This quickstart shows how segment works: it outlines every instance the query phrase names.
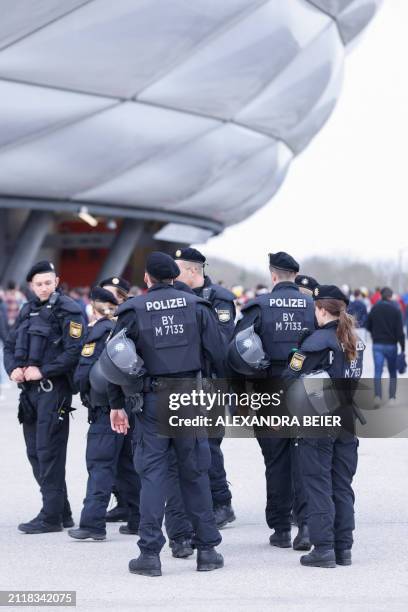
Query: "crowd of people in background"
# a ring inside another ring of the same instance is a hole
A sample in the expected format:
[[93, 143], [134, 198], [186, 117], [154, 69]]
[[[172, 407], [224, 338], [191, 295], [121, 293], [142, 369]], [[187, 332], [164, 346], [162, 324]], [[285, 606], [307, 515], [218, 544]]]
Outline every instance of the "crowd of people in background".
[[[375, 304], [382, 300], [382, 291], [387, 288], [387, 294], [391, 293], [390, 301], [400, 309], [404, 326], [408, 336], [408, 291], [400, 294], [387, 287], [376, 287], [372, 291], [364, 287], [352, 289], [346, 284], [341, 287], [343, 293], [351, 300], [347, 311], [355, 317], [357, 326], [363, 341], [366, 337], [369, 313]], [[4, 335], [16, 319], [18, 313], [22, 306], [27, 300], [28, 292], [11, 281], [4, 287], [0, 287], [0, 339], [3, 339]], [[61, 283], [62, 292], [68, 295], [78, 303], [82, 310], [86, 321], [90, 322], [93, 316], [92, 312], [89, 286], [70, 288], [67, 284]], [[246, 288], [241, 285], [235, 285], [230, 288], [236, 297], [236, 305], [238, 310], [254, 297], [267, 293], [270, 289], [265, 284], [259, 283], [253, 288]], [[135, 285], [130, 288], [129, 296], [133, 297], [144, 293], [147, 289]], [[217, 283], [222, 286], [227, 285], [220, 279]]]
[[[348, 285], [342, 285], [342, 291], [349, 297], [350, 301], [348, 312], [355, 317], [359, 334], [363, 341], [366, 340], [369, 321], [369, 314], [372, 309], [382, 298], [382, 291], [386, 289], [390, 301], [400, 310], [405, 331], [408, 337], [408, 291], [401, 294], [396, 293], [390, 288], [384, 288], [377, 287], [371, 291], [364, 287], [352, 290]], [[21, 288], [14, 282], [10, 281], [5, 288], [0, 286], [0, 350], [9, 329], [14, 323], [19, 311], [28, 298], [28, 290]], [[86, 321], [91, 322], [93, 318], [90, 296], [90, 286], [71, 288], [62, 282], [61, 288], [64, 293], [76, 301], [81, 308]], [[253, 288], [245, 288], [240, 285], [235, 285], [230, 288], [236, 297], [237, 313], [250, 299], [270, 291], [266, 285], [259, 283]], [[129, 296], [133, 297], [144, 293], [146, 289], [135, 285], [130, 288]], [[217, 283], [224, 287], [226, 285], [222, 280]]]
[[[380, 381], [385, 363], [393, 386], [396, 382], [398, 363], [398, 344], [404, 354], [405, 340], [404, 331], [408, 337], [408, 291], [400, 294], [387, 287], [375, 287], [372, 291], [364, 287], [352, 289], [347, 285], [343, 285], [341, 289], [350, 300], [348, 311], [355, 319], [360, 338], [366, 343], [368, 331], [373, 341], [373, 353], [375, 372], [375, 378]], [[0, 364], [2, 360], [2, 348], [9, 329], [14, 323], [19, 311], [28, 298], [28, 290], [23, 287], [19, 287], [15, 282], [10, 282], [4, 287], [0, 287]], [[81, 308], [85, 319], [89, 323], [94, 319], [90, 297], [90, 287], [70, 287], [62, 282], [61, 288], [64, 293], [74, 299]], [[268, 292], [269, 288], [264, 284], [260, 283], [252, 288], [246, 288], [241, 285], [232, 285], [231, 290], [236, 297], [236, 304], [238, 316], [241, 308], [251, 299]], [[387, 309], [374, 310], [375, 305], [389, 302], [401, 315], [403, 328], [402, 337], [399, 328], [399, 315], [395, 319], [395, 323], [389, 318]], [[134, 285], [130, 288], [129, 296], [136, 296], [143, 293], [148, 289]], [[7, 382], [7, 376], [1, 367], [0, 372], [0, 384]], [[381, 387], [377, 383], [376, 400], [379, 404], [381, 400]], [[395, 397], [396, 389], [390, 387], [390, 399]], [[218, 284], [225, 287], [222, 279]], [[0, 388], [0, 399], [3, 397]]]

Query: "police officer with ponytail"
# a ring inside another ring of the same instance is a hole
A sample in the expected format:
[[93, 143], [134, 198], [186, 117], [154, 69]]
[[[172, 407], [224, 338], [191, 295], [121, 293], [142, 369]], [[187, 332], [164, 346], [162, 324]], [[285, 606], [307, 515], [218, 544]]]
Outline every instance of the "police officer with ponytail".
[[332, 407], [340, 417], [343, 427], [325, 430], [322, 437], [304, 437], [299, 440], [299, 450], [302, 480], [306, 496], [309, 533], [314, 548], [309, 554], [301, 556], [300, 563], [305, 566], [332, 568], [338, 565], [350, 565], [354, 526], [354, 493], [351, 485], [357, 466], [358, 441], [354, 433], [353, 389], [361, 376], [364, 345], [355, 333], [354, 320], [346, 311], [349, 300], [338, 287], [331, 285], [322, 285], [314, 289], [315, 313], [319, 328], [303, 338], [298, 349], [293, 353], [284, 377], [289, 386], [301, 377], [329, 375], [335, 394], [336, 401]]
[[128, 503], [125, 509], [127, 524], [120, 527], [119, 532], [123, 534], [137, 534], [140, 519], [139, 512], [140, 480], [134, 469], [130, 431], [126, 435], [113, 433], [110, 424], [110, 411], [107, 390], [107, 381], [102, 372], [98, 360], [115, 325], [114, 316], [118, 302], [112, 292], [100, 287], [93, 287], [90, 296], [96, 321], [88, 325], [80, 360], [75, 372], [75, 382], [79, 389], [82, 402], [88, 409], [88, 421], [90, 425], [87, 438], [86, 458], [88, 477], [86, 496], [81, 514], [79, 528], [67, 531], [70, 537], [81, 540], [104, 540], [106, 536], [106, 511], [117, 472], [119, 459], [122, 467], [122, 478], [121, 483]]
[[81, 310], [74, 300], [62, 294], [58, 288], [59, 280], [53, 264], [48, 261], [40, 261], [31, 268], [26, 279], [34, 296], [22, 308], [4, 346], [4, 363], [11, 380], [19, 385], [20, 391], [19, 419], [22, 423], [28, 458], [41, 491], [43, 505], [38, 515], [30, 521], [19, 525], [19, 530], [31, 534], [37, 534], [61, 531], [63, 527], [74, 526], [68, 501], [65, 480], [65, 465], [73, 387], [72, 380], [74, 371], [79, 359], [83, 341], [84, 321]]

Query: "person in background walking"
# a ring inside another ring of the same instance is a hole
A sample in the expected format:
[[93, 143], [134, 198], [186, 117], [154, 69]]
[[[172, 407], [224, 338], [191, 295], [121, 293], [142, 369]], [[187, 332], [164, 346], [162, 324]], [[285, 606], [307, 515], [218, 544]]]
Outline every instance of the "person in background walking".
[[365, 344], [366, 340], [366, 329], [368, 314], [366, 305], [364, 301], [360, 290], [356, 289], [353, 294], [354, 296], [354, 300], [350, 302], [346, 312], [351, 315], [355, 318], [356, 326], [356, 332], [361, 339], [362, 339]]
[[402, 317], [400, 309], [392, 300], [393, 292], [389, 287], [384, 287], [381, 291], [381, 300], [374, 305], [368, 316], [367, 329], [371, 334], [373, 342], [373, 351], [375, 371], [375, 405], [380, 405], [382, 396], [381, 379], [385, 359], [386, 360], [390, 378], [389, 389], [389, 399], [392, 404], [396, 402], [397, 379], [397, 365], [398, 343], [402, 352], [405, 352], [405, 338]]

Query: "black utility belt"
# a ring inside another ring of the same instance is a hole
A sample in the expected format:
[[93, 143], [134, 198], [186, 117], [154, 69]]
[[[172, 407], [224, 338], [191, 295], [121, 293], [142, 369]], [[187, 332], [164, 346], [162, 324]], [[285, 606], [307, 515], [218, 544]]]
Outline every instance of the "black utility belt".
[[175, 384], [177, 384], [177, 381], [184, 381], [187, 379], [192, 381], [192, 382], [196, 380], [195, 377], [187, 376], [172, 377], [168, 376], [159, 376], [155, 377], [149, 376], [144, 379], [143, 384], [143, 393], [155, 392], [159, 392], [168, 389], [173, 389]]
[[45, 392], [51, 392], [54, 388], [54, 381], [50, 379], [46, 378], [44, 378], [40, 380], [31, 381], [27, 381], [23, 384], [30, 388], [38, 388], [38, 390], [41, 390]]
[[37, 388], [42, 391], [47, 393], [52, 391], [56, 385], [66, 380], [64, 376], [60, 377], [44, 378], [40, 380], [32, 381], [27, 381], [23, 383], [31, 388], [39, 387]]
[[110, 412], [110, 406], [105, 406], [95, 405], [97, 406], [92, 406], [89, 410], [96, 413], [101, 412], [99, 413], [109, 414]]
[[165, 377], [146, 377], [143, 382], [143, 392], [146, 393], [152, 392], [156, 392], [164, 390], [170, 386], [169, 379]]

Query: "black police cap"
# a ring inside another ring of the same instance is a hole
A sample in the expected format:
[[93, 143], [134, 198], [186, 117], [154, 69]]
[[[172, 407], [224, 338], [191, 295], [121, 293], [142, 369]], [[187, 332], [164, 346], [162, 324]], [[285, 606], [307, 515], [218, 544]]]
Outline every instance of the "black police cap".
[[118, 276], [113, 276], [100, 281], [99, 286], [101, 287], [110, 286], [114, 286], [120, 289], [125, 293], [128, 293], [130, 289], [130, 283], [123, 278]]
[[342, 301], [347, 305], [349, 304], [349, 300], [341, 290], [337, 286], [333, 285], [321, 285], [315, 288], [313, 294], [313, 299], [315, 300], [334, 299]]
[[91, 289], [90, 296], [91, 300], [95, 301], [106, 302], [116, 305], [119, 305], [113, 293], [99, 286], [96, 286]]
[[173, 258], [165, 253], [156, 251], [149, 254], [146, 260], [146, 272], [157, 280], [170, 279], [174, 279], [180, 275], [180, 270]]
[[295, 279], [295, 283], [300, 287], [314, 291], [315, 288], [319, 286], [319, 284], [316, 279], [310, 276], [304, 275], [298, 275]]
[[195, 248], [188, 247], [188, 248], [179, 249], [175, 252], [174, 259], [177, 260], [182, 260], [195, 263], [204, 264], [206, 260], [205, 256]]
[[284, 252], [279, 252], [274, 254], [269, 252], [269, 265], [275, 268], [292, 272], [299, 272], [299, 265], [293, 257], [288, 254]]
[[55, 274], [55, 269], [54, 264], [48, 261], [45, 260], [41, 260], [43, 261], [38, 262], [32, 266], [28, 273], [26, 277], [26, 282], [31, 282], [34, 275], [41, 273], [54, 272]]

